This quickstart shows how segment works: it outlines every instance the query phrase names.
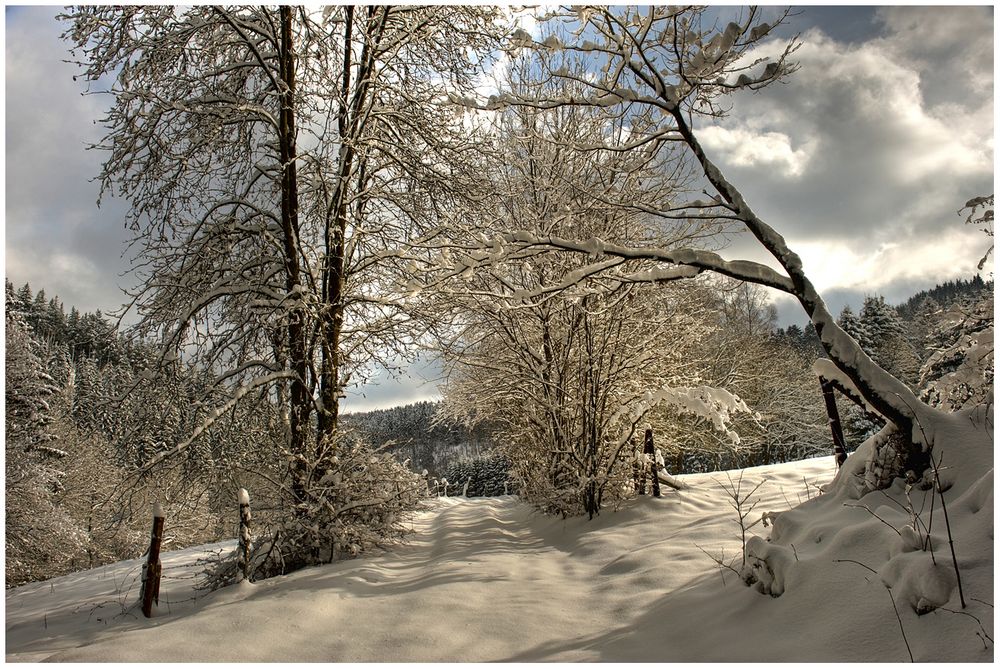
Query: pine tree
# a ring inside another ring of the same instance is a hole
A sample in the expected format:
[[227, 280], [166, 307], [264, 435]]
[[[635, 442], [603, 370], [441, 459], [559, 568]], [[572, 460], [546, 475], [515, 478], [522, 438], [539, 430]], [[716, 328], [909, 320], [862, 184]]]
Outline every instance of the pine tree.
[[840, 314], [837, 321], [841, 328], [849, 335], [857, 341], [863, 346], [862, 340], [866, 338], [863, 332], [861, 322], [849, 305], [845, 305]]
[[920, 364], [915, 347], [906, 336], [904, 324], [895, 308], [887, 304], [883, 296], [870, 296], [865, 298], [860, 317], [862, 337], [859, 341], [863, 349], [883, 368], [911, 387], [915, 387]]
[[[17, 306], [13, 308], [22, 314], [22, 316], [26, 314], [33, 300], [32, 292], [29, 283], [25, 283], [17, 292], [13, 304]], [[8, 296], [8, 304], [9, 306], [12, 302]], [[11, 310], [10, 305], [7, 310]]]
[[51, 430], [52, 419], [49, 401], [56, 389], [35, 351], [36, 344], [27, 325], [17, 312], [6, 313], [5, 444], [6, 544], [6, 582], [8, 586], [46, 576], [48, 563], [62, 560], [80, 543], [79, 533], [69, 516], [53, 502], [60, 485], [61, 472], [54, 467], [54, 460], [67, 455], [53, 445], [55, 437]]
[[32, 338], [27, 325], [16, 314], [8, 313], [6, 318], [5, 389], [6, 412], [5, 419], [7, 450], [9, 456], [12, 448], [26, 452], [38, 451], [60, 456], [65, 454], [49, 445], [54, 438], [47, 430], [52, 421], [48, 400], [56, 389], [52, 379], [45, 370], [36, 352], [37, 344]]

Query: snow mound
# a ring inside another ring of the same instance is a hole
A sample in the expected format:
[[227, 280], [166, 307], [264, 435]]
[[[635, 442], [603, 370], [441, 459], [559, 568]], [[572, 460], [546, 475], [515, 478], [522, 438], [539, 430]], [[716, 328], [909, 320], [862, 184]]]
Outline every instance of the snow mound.
[[[898, 478], [885, 490], [871, 490], [869, 474], [882, 433], [873, 437], [850, 456], [826, 492], [776, 517], [770, 537], [752, 537], [747, 544], [748, 564], [742, 576], [759, 592], [780, 598], [793, 590], [814, 594], [812, 606], [835, 615], [854, 616], [861, 603], [872, 599], [883, 602], [890, 616], [880, 623], [892, 627], [896, 608], [914, 660], [986, 659], [980, 655], [987, 651], [992, 655], [992, 642], [982, 636], [992, 621], [993, 565], [993, 434], [968, 414], [940, 414], [934, 424], [934, 458], [941, 458], [940, 477], [943, 496], [933, 493], [933, 473], [910, 483]], [[946, 651], [920, 631], [940, 622], [938, 616], [946, 616], [962, 642]], [[897, 647], [904, 639], [897, 629]], [[828, 585], [837, 584], [835, 594]]]

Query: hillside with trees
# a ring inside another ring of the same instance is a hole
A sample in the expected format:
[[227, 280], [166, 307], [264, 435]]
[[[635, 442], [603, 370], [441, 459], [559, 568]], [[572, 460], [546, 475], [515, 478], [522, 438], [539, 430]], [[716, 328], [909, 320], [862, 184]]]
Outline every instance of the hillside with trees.
[[[38, 286], [5, 285], [6, 581], [23, 612], [12, 627], [20, 658], [51, 659], [137, 658], [114, 639], [52, 654], [47, 609], [32, 613], [44, 587], [30, 582], [115, 562], [116, 595], [135, 644], [158, 658], [190, 637], [212, 652], [220, 638], [246, 638], [244, 659], [368, 659], [458, 612], [465, 632], [433, 635], [460, 659], [608, 659], [661, 660], [657, 643], [622, 646], [617, 620], [658, 640], [665, 620], [681, 631], [679, 657], [851, 659], [900, 635], [910, 658], [945, 660], [964, 634], [963, 660], [992, 654], [993, 284], [978, 275], [928, 288], [896, 307], [874, 292], [834, 316], [819, 288], [986, 271], [993, 249], [993, 195], [987, 193], [985, 150], [957, 131], [943, 150], [906, 155], [961, 120], [981, 130], [990, 109], [925, 100], [928, 64], [904, 46], [927, 39], [886, 12], [865, 15], [881, 36], [861, 48], [814, 31], [788, 31], [798, 11], [765, 7], [390, 5], [80, 6], [57, 14], [75, 81], [106, 104], [88, 145], [99, 158], [96, 196], [122, 202], [127, 285], [115, 318], [70, 308]], [[441, 365], [441, 400], [357, 414], [343, 411], [346, 393], [422, 357]], [[144, 620], [171, 613], [160, 555], [186, 548], [181, 572], [207, 594], [174, 625]], [[949, 268], [896, 256], [891, 277], [871, 274], [895, 250], [952, 224]], [[925, 206], [920, 189], [961, 206], [955, 219], [908, 222]], [[805, 327], [778, 328], [772, 290], [801, 306]], [[783, 96], [781, 84], [822, 79], [836, 68], [838, 85]], [[496, 627], [498, 646], [470, 629], [481, 619]], [[784, 482], [759, 509], [767, 471]], [[797, 493], [784, 487], [806, 470], [820, 476]], [[888, 144], [876, 161], [864, 156], [864, 137]], [[981, 53], [942, 30], [949, 45], [972, 57]], [[80, 622], [70, 597], [54, 618]], [[883, 175], [898, 195], [876, 200]], [[773, 177], [766, 197], [745, 184]], [[947, 182], [956, 164], [976, 180]], [[397, 614], [416, 599], [413, 621]], [[511, 651], [527, 635], [538, 647]]]
[[410, 468], [417, 473], [426, 470], [431, 477], [441, 477], [450, 466], [460, 461], [475, 459], [485, 454], [494, 446], [493, 432], [487, 424], [480, 424], [473, 428], [443, 420], [440, 411], [440, 403], [424, 401], [411, 404], [366, 412], [346, 413], [343, 420], [345, 429], [355, 430], [368, 442], [384, 449], [402, 462], [408, 461]]

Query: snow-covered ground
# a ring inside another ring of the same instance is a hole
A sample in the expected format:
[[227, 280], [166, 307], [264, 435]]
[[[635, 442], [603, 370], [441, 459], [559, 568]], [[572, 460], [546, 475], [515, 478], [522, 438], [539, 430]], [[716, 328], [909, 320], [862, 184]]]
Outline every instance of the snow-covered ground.
[[[896, 531], [859, 509], [850, 528], [826, 511], [827, 524], [813, 524], [794, 544], [795, 563], [780, 570], [785, 591], [779, 598], [761, 594], [718, 566], [706, 555], [737, 557], [741, 547], [735, 513], [724, 490], [726, 473], [679, 476], [690, 488], [679, 492], [665, 487], [662, 499], [638, 498], [617, 511], [606, 509], [596, 520], [552, 518], [538, 514], [515, 497], [437, 499], [414, 517], [409, 543], [384, 552], [208, 594], [191, 590], [200, 567], [195, 562], [220, 546], [166, 553], [159, 615], [148, 621], [136, 610], [138, 561], [130, 561], [6, 591], [6, 660], [11, 661], [467, 661], [907, 661], [909, 656], [889, 594], [879, 577], [849, 560], [891, 562]], [[903, 601], [902, 585], [894, 587], [903, 630], [916, 661], [990, 661], [993, 642], [981, 640], [977, 633], [992, 636], [992, 479], [989, 475], [989, 523], [963, 535], [989, 534], [981, 543], [958, 545], [968, 609], [984, 627], [967, 615], [939, 610], [919, 617]], [[836, 475], [832, 456], [744, 471], [744, 493], [763, 479], [752, 521], [765, 511], [783, 512], [818, 493]], [[937, 547], [936, 560], [943, 570], [951, 569], [947, 548]], [[948, 511], [969, 525], [960, 499]], [[959, 611], [958, 594], [951, 594], [946, 608]], [[765, 537], [771, 530], [758, 524], [752, 532]], [[879, 513], [894, 523], [889, 508]], [[935, 513], [934, 536], [942, 524]]]

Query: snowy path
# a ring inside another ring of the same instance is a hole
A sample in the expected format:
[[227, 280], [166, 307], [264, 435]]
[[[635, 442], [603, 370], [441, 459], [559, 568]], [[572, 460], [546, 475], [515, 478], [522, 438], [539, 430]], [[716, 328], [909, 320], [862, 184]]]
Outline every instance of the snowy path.
[[[731, 510], [718, 482], [725, 474], [684, 476], [690, 490], [665, 492], [663, 499], [639, 498], [617, 512], [607, 510], [594, 520], [545, 518], [515, 498], [441, 499], [415, 517], [409, 543], [384, 552], [257, 583], [230, 587], [189, 602], [194, 549], [166, 554], [163, 592], [171, 610], [151, 620], [120, 613], [120, 605], [105, 606], [90, 616], [93, 603], [113, 599], [115, 586], [137, 567], [136, 560], [7, 591], [6, 660], [107, 661], [425, 661], [650, 661], [870, 659], [865, 647], [856, 652], [817, 628], [809, 644], [803, 645], [799, 636], [782, 633], [776, 643], [771, 625], [809, 624], [801, 609], [816, 605], [811, 601], [779, 609], [776, 602], [793, 603], [793, 597], [773, 599], [741, 586], [730, 573], [724, 586], [718, 570], [698, 547], [735, 556], [740, 545]], [[767, 476], [758, 510], [784, 511], [807, 495], [806, 483], [825, 483], [833, 474], [832, 457], [746, 471], [745, 487]], [[895, 648], [881, 654], [896, 660]]]
[[[417, 514], [408, 543], [383, 553], [313, 569], [251, 585], [229, 588], [188, 603], [193, 568], [193, 550], [166, 554], [163, 597], [171, 602], [170, 613], [147, 621], [132, 614], [121, 616], [114, 587], [135, 577], [137, 560], [7, 592], [7, 659], [82, 661], [459, 661], [606, 660], [633, 653], [611, 642], [613, 637], [628, 637], [629, 626], [658, 598], [700, 575], [719, 576], [696, 543], [713, 552], [724, 545], [732, 556], [739, 544], [716, 474], [684, 477], [693, 487], [686, 492], [665, 491], [663, 499], [641, 498], [619, 512], [608, 510], [593, 521], [544, 517], [513, 497], [434, 500], [432, 509]], [[783, 498], [804, 494], [803, 475], [815, 480], [831, 472], [829, 458], [788, 467], [761, 490], [772, 507], [789, 508]], [[111, 602], [90, 614], [96, 601]], [[634, 652], [644, 656], [642, 641]], [[760, 479], [748, 470], [747, 481]], [[59, 609], [60, 596], [69, 602]]]

